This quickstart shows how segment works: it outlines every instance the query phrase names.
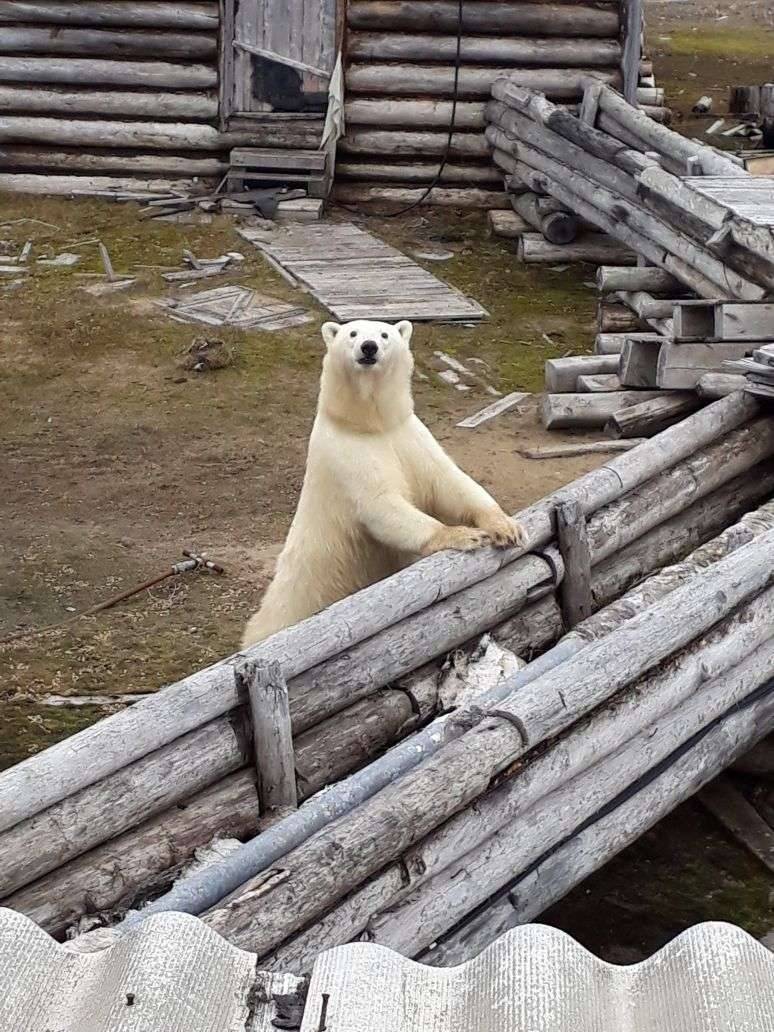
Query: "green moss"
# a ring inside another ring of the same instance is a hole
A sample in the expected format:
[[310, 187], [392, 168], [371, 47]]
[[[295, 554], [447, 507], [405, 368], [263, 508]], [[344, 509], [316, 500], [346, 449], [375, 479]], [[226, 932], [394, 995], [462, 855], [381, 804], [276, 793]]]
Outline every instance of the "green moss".
[[715, 29], [674, 30], [669, 32], [669, 40], [665, 42], [665, 50], [676, 55], [690, 55], [698, 60], [707, 56], [732, 59], [761, 60], [770, 62], [774, 49], [774, 32], [764, 29], [735, 29], [726, 27]]

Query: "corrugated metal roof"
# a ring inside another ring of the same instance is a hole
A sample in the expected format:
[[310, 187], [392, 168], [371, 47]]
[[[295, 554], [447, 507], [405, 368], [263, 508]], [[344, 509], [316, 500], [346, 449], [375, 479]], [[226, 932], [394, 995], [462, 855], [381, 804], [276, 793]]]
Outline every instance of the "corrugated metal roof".
[[[383, 947], [360, 942], [322, 953], [315, 966], [301, 1026], [302, 1032], [320, 1032], [323, 998], [327, 999], [326, 1032], [699, 1032], [774, 1032], [774, 955], [734, 925], [710, 923], [693, 927], [643, 963], [623, 968], [600, 961], [565, 934], [546, 926], [530, 925], [511, 930], [476, 959], [456, 968], [431, 968], [414, 963]], [[193, 916], [170, 913], [151, 916], [100, 953], [77, 953], [60, 946], [22, 914], [0, 908], [0, 1032], [273, 1032], [278, 1027], [295, 1028], [293, 999], [278, 1008], [277, 994], [294, 994], [302, 983], [296, 976], [261, 973], [255, 955], [233, 947]], [[272, 1024], [276, 1017], [291, 1017], [291, 1022]]]
[[619, 1032], [771, 1032], [774, 1028], [774, 956], [739, 928], [723, 923], [707, 923], [688, 930], [648, 960], [625, 968], [600, 961], [565, 934], [547, 926], [527, 925], [508, 932], [474, 960], [455, 968], [426, 968], [376, 945], [352, 944], [329, 951], [317, 959], [301, 1032], [319, 1032], [323, 994], [328, 995], [326, 1025], [329, 1032]]

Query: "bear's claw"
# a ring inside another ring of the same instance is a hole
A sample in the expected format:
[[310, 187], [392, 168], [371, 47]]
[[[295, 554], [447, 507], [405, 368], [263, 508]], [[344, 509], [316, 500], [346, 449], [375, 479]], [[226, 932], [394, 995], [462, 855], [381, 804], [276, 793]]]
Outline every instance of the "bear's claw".
[[444, 526], [432, 537], [423, 550], [423, 555], [429, 555], [439, 551], [449, 550], [464, 551], [471, 551], [483, 547], [491, 542], [489, 534], [481, 529], [463, 526]]
[[487, 513], [479, 522], [479, 526], [484, 530], [493, 545], [498, 548], [524, 547], [527, 542], [526, 532], [521, 524], [511, 519], [503, 513]]

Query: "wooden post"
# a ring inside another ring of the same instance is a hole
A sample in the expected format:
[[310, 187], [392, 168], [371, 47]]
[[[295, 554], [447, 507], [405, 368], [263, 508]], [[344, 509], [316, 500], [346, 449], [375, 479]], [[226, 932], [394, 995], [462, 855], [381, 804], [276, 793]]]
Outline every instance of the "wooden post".
[[586, 521], [582, 508], [577, 501], [567, 501], [557, 505], [556, 514], [558, 543], [565, 565], [565, 576], [561, 586], [561, 607], [565, 625], [568, 630], [590, 615], [592, 611], [591, 578], [591, 560]]
[[258, 795], [262, 814], [279, 809], [296, 808], [298, 802], [295, 773], [288, 690], [279, 662], [264, 663], [259, 660], [245, 659], [233, 668], [237, 688], [244, 687], [248, 696], [252, 722]]
[[623, 81], [623, 93], [627, 102], [636, 106], [638, 102], [637, 93], [642, 45], [643, 13], [642, 0], [624, 0], [621, 19], [622, 47], [621, 66]]

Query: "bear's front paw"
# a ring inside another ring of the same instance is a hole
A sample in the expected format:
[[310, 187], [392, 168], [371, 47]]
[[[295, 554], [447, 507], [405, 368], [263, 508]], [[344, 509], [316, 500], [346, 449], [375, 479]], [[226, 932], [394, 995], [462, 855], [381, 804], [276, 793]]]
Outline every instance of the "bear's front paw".
[[422, 555], [428, 555], [445, 550], [470, 551], [483, 547], [491, 543], [489, 536], [484, 530], [463, 526], [454, 526], [450, 527], [444, 526], [432, 536], [422, 551]]
[[494, 546], [499, 548], [524, 547], [527, 542], [527, 533], [521, 524], [511, 519], [504, 512], [487, 512], [476, 521], [478, 526], [485, 532]]

